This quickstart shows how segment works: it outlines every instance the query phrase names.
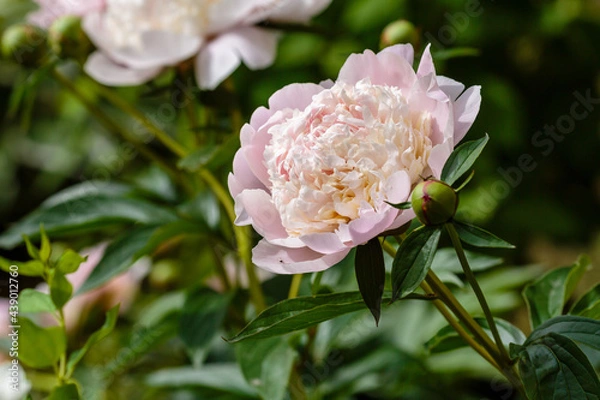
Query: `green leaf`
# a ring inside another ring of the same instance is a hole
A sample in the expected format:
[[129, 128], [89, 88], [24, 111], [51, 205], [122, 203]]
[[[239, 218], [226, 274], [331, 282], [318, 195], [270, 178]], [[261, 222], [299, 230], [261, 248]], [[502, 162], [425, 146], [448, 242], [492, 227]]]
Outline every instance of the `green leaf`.
[[600, 321], [578, 316], [558, 316], [545, 322], [534, 330], [529, 337], [527, 342], [532, 342], [550, 333], [555, 333], [566, 337], [578, 343], [583, 344], [600, 351]]
[[496, 248], [513, 249], [515, 246], [503, 240], [491, 233], [473, 225], [454, 220], [453, 223], [460, 237], [463, 242], [476, 247], [491, 248]]
[[397, 251], [393, 264], [391, 273], [392, 283], [393, 300], [400, 298], [414, 291], [425, 278], [433, 260], [437, 247], [441, 232], [440, 227], [433, 227], [423, 226], [411, 232], [401, 244]]
[[598, 284], [581, 297], [574, 305], [570, 310], [569, 314], [582, 316], [594, 319], [600, 319], [600, 284]]
[[208, 364], [200, 368], [183, 367], [163, 369], [149, 374], [146, 378], [146, 384], [151, 387], [170, 387], [172, 388], [203, 387], [252, 398], [259, 398], [254, 388], [247, 384], [238, 365], [234, 363], [221, 363], [217, 364]]
[[[443, 328], [432, 338], [425, 344], [426, 349], [431, 353], [438, 353], [452, 350], [468, 346], [468, 345], [457, 333], [452, 326], [447, 326]], [[521, 345], [526, 341], [526, 337], [522, 331], [507, 321], [498, 318], [494, 318], [503, 343], [506, 347], [511, 343]], [[493, 340], [493, 336], [485, 318], [475, 318], [475, 320], [483, 329], [489, 337]]]
[[[34, 260], [41, 261], [40, 259], [39, 250], [36, 246], [32, 244], [28, 236], [26, 235], [21, 235], [24, 242], [25, 243], [28, 255]], [[1, 237], [0, 235], [0, 239], [1, 241]]]
[[584, 353], [569, 339], [556, 333], [550, 333], [533, 341], [522, 348], [518, 364], [520, 374], [529, 400], [560, 400], [564, 399], [577, 400], [585, 400], [600, 399], [600, 383], [597, 375]]
[[344, 314], [364, 309], [364, 301], [360, 292], [347, 292], [301, 297], [284, 300], [266, 309], [253, 320], [236, 335], [227, 341], [233, 343], [252, 338], [257, 339], [263, 339], [307, 328]]
[[40, 227], [41, 243], [39, 253], [40, 261], [45, 264], [49, 261], [51, 253], [51, 245], [47, 235], [42, 224]]
[[236, 356], [247, 382], [256, 389], [263, 399], [276, 400], [283, 400], [285, 397], [290, 374], [297, 355], [296, 351], [290, 346], [286, 337], [273, 337], [273, 338], [254, 340], [249, 340], [236, 344]]
[[22, 234], [34, 237], [39, 236], [39, 227], [42, 222], [48, 234], [58, 235], [77, 232], [120, 223], [161, 224], [173, 221], [177, 218], [172, 211], [141, 199], [121, 198], [116, 198], [99, 195], [92, 197], [82, 197], [60, 203], [53, 206], [39, 208], [12, 226], [0, 236], [0, 248], [10, 249], [22, 243]]
[[[447, 271], [455, 273], [464, 273], [455, 251], [452, 247], [438, 249], [432, 262], [431, 269], [438, 273], [438, 272]], [[500, 265], [505, 261], [502, 258], [469, 251], [465, 250], [465, 254], [471, 268], [475, 272], [487, 270]]]
[[55, 387], [50, 394], [45, 400], [78, 400], [81, 398], [76, 384], [66, 384], [61, 386]]
[[98, 287], [106, 283], [115, 277], [124, 272], [130, 267], [141, 257], [140, 251], [146, 247], [156, 230], [156, 226], [139, 226], [131, 229], [115, 239], [106, 249], [102, 258], [98, 264], [78, 291], [77, 294], [83, 293]]
[[447, 160], [442, 170], [441, 179], [448, 184], [452, 185], [462, 176], [469, 171], [483, 150], [490, 137], [486, 134], [483, 138], [473, 141], [466, 142], [456, 147]]
[[19, 312], [24, 313], [31, 313], [52, 312], [56, 311], [56, 307], [53, 302], [50, 296], [37, 290], [28, 288], [21, 291], [19, 295]]
[[201, 350], [207, 349], [212, 340], [217, 336], [227, 311], [231, 296], [218, 293], [206, 288], [201, 288], [189, 293], [184, 304], [181, 316], [179, 322], [179, 335], [188, 350], [192, 359]]
[[76, 252], [68, 248], [61, 256], [58, 261], [56, 265], [57, 270], [64, 274], [69, 274], [77, 271], [79, 267], [87, 258], [82, 256]]
[[[37, 277], [42, 276], [44, 272], [45, 268], [44, 264], [37, 260], [34, 260], [23, 263], [21, 262], [11, 261], [4, 258], [0, 257], [0, 269], [8, 273], [17, 271], [19, 275]], [[12, 266], [16, 266], [16, 270], [15, 267], [11, 268]]]
[[50, 289], [50, 294], [51, 298], [55, 305], [57, 309], [61, 309], [70, 299], [73, 292], [73, 288], [70, 282], [66, 278], [64, 274], [56, 270], [55, 269], [49, 283]]
[[393, 207], [397, 209], [404, 210], [411, 209], [412, 207], [412, 203], [410, 202], [405, 202], [394, 204], [386, 201], [386, 203]]
[[544, 322], [551, 318], [561, 315], [565, 304], [572, 294], [577, 284], [591, 263], [587, 256], [581, 256], [573, 266], [560, 268], [549, 272], [534, 282], [525, 287], [523, 292], [529, 311], [531, 321], [532, 329], [536, 328]]
[[377, 325], [379, 321], [381, 312], [381, 302], [384, 290], [385, 280], [385, 265], [383, 255], [383, 251], [379, 239], [375, 237], [363, 245], [358, 246], [356, 250], [355, 261], [355, 273], [359, 288], [365, 303], [375, 319]]
[[99, 342], [111, 333], [114, 329], [118, 317], [119, 305], [116, 305], [107, 311], [104, 324], [95, 332], [89, 337], [83, 347], [71, 353], [67, 363], [67, 375], [70, 376], [72, 375], [76, 366], [93, 345]]
[[185, 170], [189, 172], [196, 172], [204, 167], [214, 156], [216, 152], [217, 147], [213, 145], [207, 145], [198, 148], [190, 153], [184, 157], [177, 163], [177, 167], [181, 169]]
[[21, 328], [19, 332], [19, 360], [28, 366], [34, 368], [44, 368], [49, 367], [55, 364], [66, 350], [66, 339], [64, 331], [59, 327], [54, 327], [44, 328], [40, 327], [27, 318], [20, 317], [19, 321]]

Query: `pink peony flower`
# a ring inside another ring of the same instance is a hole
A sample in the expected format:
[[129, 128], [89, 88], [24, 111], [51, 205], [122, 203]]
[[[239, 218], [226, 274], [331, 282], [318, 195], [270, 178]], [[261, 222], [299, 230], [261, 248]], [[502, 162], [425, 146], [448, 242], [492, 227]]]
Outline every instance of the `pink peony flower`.
[[[83, 26], [90, 38], [99, 49], [88, 58], [85, 68], [89, 75], [101, 83], [115, 86], [141, 84], [155, 77], [163, 68], [174, 65], [195, 56], [195, 69], [198, 85], [204, 89], [214, 89], [243, 62], [251, 69], [266, 68], [274, 62], [278, 34], [272, 30], [255, 27], [256, 23], [266, 20], [282, 22], [305, 22], [325, 8], [332, 0], [144, 0], [102, 0], [104, 7], [76, 7], [77, 0], [61, 0], [61, 3], [75, 3], [64, 9], [69, 13], [84, 15]], [[41, 20], [40, 15], [57, 15], [57, 7], [48, 0], [37, 0], [42, 8], [32, 20]]]
[[253, 250], [253, 260], [256, 265], [272, 272], [285, 274], [321, 271], [341, 261], [351, 249], [388, 230], [398, 228], [415, 217], [412, 210], [401, 211], [387, 204], [407, 201], [412, 188], [425, 177], [432, 175], [439, 178], [444, 164], [456, 144], [463, 138], [475, 119], [480, 105], [480, 86], [474, 86], [464, 91], [464, 85], [451, 79], [436, 75], [429, 47], [425, 51], [416, 72], [412, 69], [413, 49], [411, 45], [395, 45], [375, 54], [368, 50], [361, 54], [352, 54], [343, 66], [335, 83], [330, 81], [319, 84], [291, 84], [274, 93], [269, 100], [269, 108], [260, 107], [241, 131], [241, 147], [234, 158], [233, 172], [229, 177], [229, 189], [234, 199], [238, 225], [251, 225], [263, 238]]

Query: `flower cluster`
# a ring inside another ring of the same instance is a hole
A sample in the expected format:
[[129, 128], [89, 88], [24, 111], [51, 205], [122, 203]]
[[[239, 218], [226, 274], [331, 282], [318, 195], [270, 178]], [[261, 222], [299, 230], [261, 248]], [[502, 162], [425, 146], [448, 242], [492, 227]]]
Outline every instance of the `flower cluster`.
[[253, 250], [253, 261], [259, 266], [276, 273], [300, 273], [324, 270], [343, 259], [351, 249], [386, 231], [395, 229], [415, 218], [412, 210], [401, 211], [388, 204], [406, 201], [415, 185], [428, 176], [440, 177], [442, 167], [455, 146], [464, 136], [476, 117], [480, 104], [480, 86], [473, 86], [466, 90], [463, 84], [436, 74], [429, 48], [425, 50], [417, 70], [413, 70], [413, 48], [409, 45], [395, 45], [375, 54], [371, 51], [351, 55], [342, 68], [336, 82], [327, 81], [320, 84], [292, 84], [271, 95], [268, 108], [260, 107], [241, 131], [241, 148], [235, 156], [233, 170], [229, 178], [229, 188], [236, 202], [237, 225], [251, 224], [263, 238]]
[[152, 79], [166, 67], [175, 65], [185, 60], [194, 58], [197, 82], [202, 89], [213, 89], [236, 69], [242, 61], [251, 69], [266, 68], [274, 62], [278, 32], [256, 26], [260, 22], [266, 20], [280, 22], [305, 22], [325, 8], [332, 0], [173, 0], [169, 1], [155, 0], [62, 0], [58, 1], [36, 0], [41, 8], [30, 16], [30, 21], [48, 27], [57, 16], [74, 14], [82, 16], [84, 29], [98, 49], [86, 62], [85, 69], [93, 78], [106, 85], [137, 85]]

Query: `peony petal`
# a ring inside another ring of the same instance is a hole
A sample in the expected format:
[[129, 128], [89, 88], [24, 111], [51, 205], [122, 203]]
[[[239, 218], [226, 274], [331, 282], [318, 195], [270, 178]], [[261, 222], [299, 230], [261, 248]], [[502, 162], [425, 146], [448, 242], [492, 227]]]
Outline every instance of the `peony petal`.
[[393, 230], [399, 228], [407, 223], [408, 223], [413, 220], [416, 216], [414, 212], [411, 207], [411, 209], [404, 210], [401, 212], [399, 214], [393, 222], [387, 229], [388, 230]]
[[235, 155], [233, 163], [233, 173], [230, 173], [228, 177], [228, 184], [231, 195], [235, 197], [245, 189], [260, 189], [264, 190], [266, 189], [262, 183], [252, 172], [246, 160], [242, 151], [238, 150]]
[[318, 14], [328, 7], [332, 0], [284, 0], [279, 2], [279, 6], [269, 13], [268, 18], [269, 20], [281, 22], [291, 22], [296, 23], [307, 22], [313, 16]]
[[87, 34], [100, 50], [104, 52], [110, 58], [118, 63], [137, 69], [157, 68], [176, 64], [191, 57], [199, 50], [203, 40], [199, 37], [164, 31], [146, 31], [141, 34], [141, 43], [139, 48], [115, 46], [106, 34], [101, 13], [91, 13], [83, 18], [82, 25]]
[[386, 230], [395, 219], [398, 214], [398, 210], [386, 205], [386, 209], [383, 211], [378, 213], [372, 210], [367, 212], [348, 224], [349, 231], [352, 238], [353, 245], [358, 245], [366, 243], [369, 240]]
[[367, 50], [363, 53], [350, 55], [342, 67], [338, 76], [338, 80], [353, 84], [365, 78], [369, 78], [372, 84], [383, 85], [396, 86], [401, 89], [407, 88], [411, 88], [416, 80], [416, 75], [411, 65], [403, 57], [392, 51], [383, 51], [376, 55], [371, 50]]
[[288, 85], [277, 91], [269, 98], [269, 106], [271, 110], [279, 110], [287, 108], [303, 110], [311, 103], [313, 96], [319, 93], [325, 89], [324, 87], [316, 84], [308, 83], [300, 84], [297, 83]]
[[394, 204], [405, 202], [408, 198], [411, 192], [411, 183], [410, 178], [407, 172], [403, 170], [396, 172], [390, 176], [386, 182], [385, 190], [386, 196], [388, 201]]
[[253, 256], [253, 262], [258, 266], [273, 273], [282, 274], [296, 274], [323, 271], [343, 260], [349, 252], [349, 248], [338, 253], [326, 255], [313, 251], [307, 248], [292, 249], [271, 244], [265, 240], [261, 240], [254, 248], [252, 252]]
[[263, 190], [257, 189], [245, 190], [235, 197], [235, 210], [238, 217], [234, 223], [238, 225], [245, 225], [249, 222], [260, 235], [269, 240], [284, 238], [289, 236], [282, 224], [279, 213], [275, 207], [269, 194]]
[[431, 44], [428, 44], [423, 53], [421, 58], [417, 72], [417, 77], [423, 77], [432, 73], [435, 77], [435, 68], [431, 54], [430, 50]]
[[111, 86], [133, 86], [142, 84], [150, 80], [160, 73], [161, 68], [135, 69], [124, 67], [113, 62], [101, 52], [95, 52], [89, 56], [85, 64], [84, 69], [90, 76], [100, 83]]
[[437, 76], [437, 82], [440, 89], [449, 97], [451, 101], [455, 101], [464, 90], [465, 85], [459, 82], [447, 77], [443, 76]]
[[443, 168], [445, 163], [449, 157], [452, 151], [453, 147], [453, 143], [450, 141], [446, 141], [432, 148], [428, 162], [429, 165], [435, 178], [440, 179]]
[[472, 125], [479, 111], [481, 102], [480, 86], [471, 86], [458, 98], [454, 104], [454, 144], [459, 143], [464, 137]]
[[344, 250], [349, 247], [342, 242], [337, 234], [332, 232], [325, 232], [321, 233], [317, 233], [300, 236], [300, 240], [311, 249], [320, 253], [327, 254], [331, 254], [339, 252]]
[[408, 65], [412, 65], [414, 61], [414, 50], [411, 44], [399, 44], [397, 45], [390, 46], [381, 50], [380, 54], [384, 52], [391, 52], [396, 54], [400, 56], [407, 61]]

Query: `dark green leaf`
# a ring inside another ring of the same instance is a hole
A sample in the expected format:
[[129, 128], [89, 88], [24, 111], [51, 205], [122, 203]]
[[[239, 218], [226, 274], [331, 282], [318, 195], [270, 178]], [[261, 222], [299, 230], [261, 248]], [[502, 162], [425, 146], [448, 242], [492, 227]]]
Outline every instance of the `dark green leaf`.
[[236, 356], [247, 382], [256, 389], [263, 399], [283, 400], [286, 394], [286, 390], [294, 361], [297, 355], [296, 351], [290, 346], [286, 337], [275, 337], [266, 339], [249, 340], [236, 344]]
[[395, 208], [402, 210], [406, 210], [412, 208], [412, 203], [410, 202], [406, 202], [395, 204], [391, 203], [386, 201], [386, 203]]
[[197, 352], [207, 348], [211, 342], [217, 335], [227, 311], [231, 296], [218, 293], [206, 288], [201, 288], [188, 294], [182, 312], [179, 323], [179, 335], [193, 359]]
[[228, 393], [233, 393], [242, 396], [253, 398], [259, 398], [254, 388], [247, 384], [238, 365], [234, 363], [223, 363], [219, 364], [207, 364], [201, 368], [183, 367], [159, 370], [148, 375], [146, 379], [146, 384], [152, 387], [204, 387], [222, 391]]
[[70, 354], [67, 365], [67, 374], [71, 376], [75, 367], [91, 347], [109, 335], [114, 329], [118, 317], [119, 305], [117, 305], [107, 311], [104, 325], [90, 336], [83, 347]]
[[51, 298], [57, 309], [61, 309], [70, 299], [73, 292], [73, 288], [70, 282], [66, 279], [65, 275], [55, 269], [54, 272], [49, 283], [50, 287], [50, 294]]
[[425, 278], [433, 260], [437, 247], [441, 232], [440, 227], [431, 227], [423, 226], [411, 232], [401, 244], [394, 259], [391, 276], [392, 282], [393, 300], [403, 297], [408, 294], [413, 292]]
[[377, 325], [379, 321], [381, 312], [381, 302], [384, 290], [385, 280], [385, 265], [383, 255], [383, 251], [379, 239], [375, 237], [363, 245], [358, 246], [356, 250], [355, 261], [355, 273], [359, 288], [365, 303], [374, 317]]
[[[457, 333], [451, 326], [446, 326], [439, 331], [436, 335], [425, 344], [426, 349], [432, 353], [438, 353], [468, 346], [468, 345]], [[503, 343], [506, 347], [511, 343], [520, 345], [525, 342], [526, 337], [521, 330], [507, 321], [495, 317], [496, 325], [500, 334]], [[475, 320], [483, 329], [489, 337], [493, 340], [493, 336], [485, 318], [475, 318]]]
[[21, 328], [19, 332], [19, 360], [30, 367], [35, 368], [45, 368], [54, 365], [64, 353], [66, 349], [66, 338], [63, 330], [59, 327], [42, 328], [26, 318], [20, 316], [19, 321]]
[[454, 220], [453, 223], [462, 241], [468, 244], [476, 247], [491, 248], [496, 248], [513, 249], [515, 246], [499, 238], [491, 233], [473, 225], [472, 225]]
[[20, 262], [11, 261], [0, 257], [0, 268], [4, 271], [9, 273], [17, 271], [19, 275], [28, 276], [38, 277], [43, 275], [45, 268], [44, 264], [39, 261], [35, 260], [29, 261], [24, 263]]
[[21, 291], [19, 295], [19, 312], [24, 313], [29, 313], [52, 312], [56, 311], [56, 307], [53, 302], [50, 296], [37, 290], [28, 288]]
[[68, 248], [61, 256], [58, 261], [56, 267], [57, 270], [64, 274], [69, 274], [75, 272], [79, 267], [87, 258], [82, 256], [76, 252]]
[[550, 333], [556, 333], [566, 337], [574, 341], [596, 349], [600, 351], [600, 321], [578, 316], [558, 316], [545, 322], [533, 331], [526, 342], [531, 342], [540, 338]]
[[271, 337], [307, 328], [344, 314], [364, 309], [364, 302], [360, 292], [347, 292], [294, 298], [282, 301], [268, 308], [261, 313], [235, 336], [227, 341], [234, 343], [251, 338], [258, 339]]
[[101, 260], [78, 291], [78, 294], [85, 292], [100, 286], [106, 283], [113, 278], [124, 272], [130, 267], [141, 257], [138, 253], [146, 247], [157, 228], [154, 226], [139, 226], [131, 229], [123, 235], [118, 237], [107, 247]]
[[39, 236], [39, 227], [42, 222], [46, 230], [50, 234], [58, 235], [120, 223], [161, 224], [173, 221], [177, 218], [172, 211], [141, 199], [115, 198], [104, 196], [96, 196], [94, 197], [82, 197], [66, 201], [47, 208], [43, 207], [36, 210], [12, 226], [0, 236], [0, 248], [11, 249], [22, 242], [22, 234], [34, 237]]
[[77, 387], [75, 384], [64, 384], [66, 385], [59, 386], [54, 388], [46, 400], [78, 400], [81, 398]]
[[596, 374], [585, 355], [574, 342], [563, 336], [552, 332], [533, 341], [522, 348], [518, 364], [520, 374], [529, 400], [596, 400], [600, 399], [600, 383]]
[[483, 150], [490, 137], [486, 134], [483, 138], [473, 141], [466, 142], [456, 147], [446, 162], [442, 170], [441, 179], [448, 184], [452, 185], [462, 176], [469, 171]]
[[590, 264], [590, 260], [585, 256], [581, 256], [573, 266], [560, 268], [549, 272], [525, 288], [523, 293], [529, 310], [532, 328], [536, 328], [548, 319], [561, 315], [566, 302], [571, 296], [577, 284], [587, 269]]
[[[432, 262], [431, 269], [437, 272], [447, 271], [455, 273], [464, 273], [454, 249], [450, 247], [446, 248], [440, 248], [436, 253]], [[470, 266], [471, 270], [476, 271], [484, 271], [502, 264], [504, 260], [502, 258], [473, 252], [465, 250], [465, 254]]]
[[581, 297], [573, 306], [569, 313], [573, 315], [577, 315], [598, 320], [600, 317], [600, 284], [598, 284]]

